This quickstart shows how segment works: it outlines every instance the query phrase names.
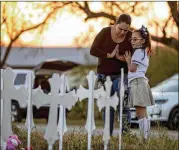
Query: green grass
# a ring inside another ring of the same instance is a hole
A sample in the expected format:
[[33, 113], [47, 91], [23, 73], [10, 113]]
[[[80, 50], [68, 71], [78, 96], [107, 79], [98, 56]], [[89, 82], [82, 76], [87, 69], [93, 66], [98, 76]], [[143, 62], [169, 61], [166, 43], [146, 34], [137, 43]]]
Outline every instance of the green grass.
[[[122, 150], [178, 150], [178, 146], [179, 142], [177, 140], [173, 140], [168, 137], [166, 133], [166, 130], [161, 130], [160, 127], [158, 131], [155, 132], [160, 132], [159, 136], [157, 137], [151, 136], [148, 141], [142, 141], [140, 137], [137, 137], [137, 136], [130, 133], [126, 134], [127, 135], [122, 136]], [[73, 131], [75, 132], [70, 133], [64, 135], [63, 140], [63, 150], [86, 150], [87, 148], [87, 134], [83, 132], [77, 132]], [[35, 150], [47, 150], [48, 146], [46, 141], [43, 137], [42, 133], [36, 131], [31, 134], [31, 147], [32, 145]], [[15, 125], [13, 123], [13, 129], [14, 133], [18, 135], [20, 140], [22, 141], [22, 143], [18, 148], [17, 150], [21, 150], [19, 149], [23, 147], [23, 148], [27, 146], [27, 132], [24, 130], [20, 129]], [[102, 137], [101, 135], [97, 136], [92, 136], [92, 149], [95, 150], [103, 150], [104, 148]], [[112, 136], [110, 140], [108, 145], [108, 149], [111, 150], [117, 150], [119, 145], [118, 144], [119, 141], [118, 136]], [[58, 141], [56, 141], [53, 148], [54, 150], [58, 150]]]
[[[67, 125], [72, 126], [85, 126], [86, 122], [86, 119], [82, 119], [78, 120], [67, 119]], [[47, 124], [47, 120], [45, 119], [34, 119], [34, 122], [36, 125], [41, 124], [45, 124], [43, 125]], [[101, 120], [95, 120], [95, 123], [96, 127], [103, 127], [103, 121]], [[115, 120], [114, 125], [114, 126], [116, 129], [119, 125], [120, 124], [116, 121], [118, 120]], [[21, 123], [15, 123], [18, 124], [24, 124], [25, 123], [25, 119], [23, 119]]]

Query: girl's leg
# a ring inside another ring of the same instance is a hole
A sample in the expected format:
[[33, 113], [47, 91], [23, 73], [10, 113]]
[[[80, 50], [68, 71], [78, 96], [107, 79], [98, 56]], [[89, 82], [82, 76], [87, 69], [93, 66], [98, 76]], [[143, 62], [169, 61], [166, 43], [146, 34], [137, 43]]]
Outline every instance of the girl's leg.
[[136, 109], [136, 114], [138, 118], [139, 122], [139, 128], [142, 135], [144, 139], [148, 139], [150, 132], [150, 121], [151, 120], [147, 119], [146, 107], [141, 107], [137, 106], [135, 107]]

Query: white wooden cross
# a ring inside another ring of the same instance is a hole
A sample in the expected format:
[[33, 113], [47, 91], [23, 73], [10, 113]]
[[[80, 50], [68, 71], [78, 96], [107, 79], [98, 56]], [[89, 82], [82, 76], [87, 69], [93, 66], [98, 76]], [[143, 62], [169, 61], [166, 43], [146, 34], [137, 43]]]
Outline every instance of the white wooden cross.
[[52, 78], [49, 79], [50, 84], [51, 88], [51, 92], [48, 94], [46, 94], [42, 91], [40, 86], [32, 92], [32, 98], [38, 109], [41, 106], [45, 105], [43, 104], [48, 104], [50, 105], [49, 114], [49, 118], [45, 134], [44, 138], [46, 139], [49, 145], [49, 148], [47, 149], [52, 149], [52, 146], [57, 138], [58, 140], [57, 127], [57, 122], [56, 124], [57, 116], [57, 111], [58, 105], [62, 105], [66, 108], [71, 109], [72, 106], [76, 104], [77, 98], [75, 97], [74, 96], [72, 92], [63, 94], [63, 95], [59, 93], [61, 84], [62, 82], [60, 77], [59, 74], [53, 74]]
[[119, 126], [119, 150], [121, 150], [121, 142], [122, 128], [122, 117], [123, 103], [125, 89], [124, 88], [124, 71], [122, 67], [121, 72], [121, 78], [120, 93], [120, 111], [119, 109], [120, 113], [119, 121], [120, 119]]
[[28, 93], [29, 93], [28, 97], [27, 112], [26, 120], [25, 124], [28, 130], [28, 141], [27, 139], [28, 147], [27, 145], [28, 150], [30, 150], [30, 145], [31, 133], [31, 129], [34, 127], [33, 114], [32, 98], [32, 91], [34, 79], [35, 77], [33, 73], [32, 72], [28, 72], [28, 78], [26, 75], [26, 80], [28, 80]]
[[19, 102], [20, 106], [25, 106], [27, 102], [28, 95], [28, 91], [26, 90], [24, 86], [22, 86], [18, 89], [17, 90], [14, 86], [14, 81], [16, 76], [12, 69], [11, 68], [7, 68], [7, 69], [3, 71], [1, 75], [2, 75], [3, 81], [3, 89], [1, 90], [1, 94], [3, 101], [3, 108], [2, 125], [2, 140], [6, 141], [7, 140], [9, 136], [13, 134], [12, 130], [11, 117], [11, 99], [15, 99]]
[[87, 129], [88, 135], [88, 150], [92, 149], [91, 148], [91, 136], [93, 131], [96, 127], [95, 128], [94, 117], [94, 98], [96, 98], [96, 100], [99, 96], [104, 90], [104, 89], [102, 86], [100, 89], [94, 90], [95, 82], [97, 78], [97, 77], [93, 71], [91, 71], [90, 70], [89, 75], [87, 75], [88, 84], [89, 88], [89, 90], [86, 89], [80, 85], [79, 89], [77, 90], [77, 94], [79, 98], [80, 102], [81, 101], [86, 98], [88, 98], [88, 110], [87, 121], [85, 127], [86, 131]]
[[110, 106], [114, 108], [115, 110], [117, 105], [118, 105], [119, 99], [117, 95], [117, 93], [115, 93], [111, 98], [110, 94], [111, 96], [111, 91], [112, 83], [110, 77], [107, 77], [105, 84], [106, 92], [104, 92], [100, 98], [99, 97], [97, 101], [97, 105], [99, 108], [100, 111], [102, 108], [106, 107], [105, 114], [105, 124], [103, 136], [104, 145], [104, 149], [107, 150], [108, 140], [109, 142], [110, 136]]
[[[66, 120], [66, 108], [62, 105], [60, 105], [59, 119], [58, 123], [58, 127], [57, 131], [58, 131], [60, 137], [59, 144], [59, 150], [62, 150], [63, 146], [63, 136], [66, 131], [67, 131]], [[68, 90], [71, 90], [69, 88], [68, 81], [65, 75], [63, 75], [65, 74], [61, 75], [61, 84], [60, 91], [60, 95], [63, 96], [66, 94], [67, 96], [66, 90], [70, 91]], [[75, 90], [71, 91], [73, 92], [69, 92], [74, 96], [75, 103], [78, 99], [78, 98], [75, 92]]]
[[[0, 120], [1, 118], [0, 122], [1, 120], [0, 125], [0, 132], [2, 133], [2, 123], [3, 111], [3, 100], [1, 96], [0, 101], [0, 107], [1, 111], [0, 112], [0, 116], [1, 117]], [[0, 145], [1, 143], [0, 148], [0, 149], [4, 150], [3, 149], [4, 146], [2, 146], [6, 143], [4, 142], [3, 142], [2, 138], [2, 134], [1, 134], [0, 133], [0, 138], [1, 142]], [[3, 69], [1, 69], [1, 92], [3, 88], [3, 78], [2, 77]], [[4, 148], [4, 149], [5, 149], [6, 148]]]

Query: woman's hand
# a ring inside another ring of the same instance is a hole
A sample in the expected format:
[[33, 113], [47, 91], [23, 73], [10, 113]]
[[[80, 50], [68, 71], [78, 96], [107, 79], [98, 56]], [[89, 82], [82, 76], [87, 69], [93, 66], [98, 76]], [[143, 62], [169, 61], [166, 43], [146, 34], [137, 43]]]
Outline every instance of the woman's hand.
[[108, 53], [107, 56], [107, 58], [114, 58], [115, 57], [118, 50], [119, 45], [117, 45], [113, 51], [112, 53]]
[[131, 52], [130, 51], [126, 51], [124, 57], [127, 63], [130, 64], [131, 62]]
[[117, 50], [116, 57], [116, 59], [123, 61], [127, 62], [125, 61], [127, 60], [125, 60], [124, 55], [119, 55], [119, 50]]

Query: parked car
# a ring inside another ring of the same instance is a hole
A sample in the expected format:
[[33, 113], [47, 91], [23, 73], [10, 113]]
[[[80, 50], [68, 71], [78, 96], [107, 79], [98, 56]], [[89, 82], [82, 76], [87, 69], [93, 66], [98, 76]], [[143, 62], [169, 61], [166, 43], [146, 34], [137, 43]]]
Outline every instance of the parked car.
[[[48, 81], [48, 79], [52, 77], [53, 73], [57, 73], [60, 75], [65, 72], [68, 71], [74, 67], [78, 66], [80, 64], [72, 63], [74, 62], [55, 60], [51, 60], [40, 63], [36, 68], [32, 69], [34, 70], [18, 69], [13, 69], [14, 73], [17, 74], [15, 79], [14, 82], [14, 86], [19, 89], [20, 85], [24, 85], [27, 90], [28, 86], [28, 80], [26, 80], [26, 75], [30, 72], [34, 72], [35, 77], [33, 85], [33, 88], [37, 88], [40, 85], [45, 94], [50, 92], [50, 85]], [[16, 121], [21, 122], [22, 120], [22, 118], [26, 118], [27, 110], [27, 106], [21, 107], [16, 99], [12, 99], [12, 108], [11, 106], [12, 113], [11, 111], [12, 117], [12, 121]], [[44, 118], [48, 119], [49, 105], [47, 104], [48, 105], [44, 105], [38, 109], [37, 109], [35, 105], [33, 105], [33, 117], [36, 118]]]
[[[49, 77], [50, 79], [54, 73], [58, 73], [60, 75], [70, 70], [75, 67], [79, 66], [79, 64], [72, 62], [68, 61], [54, 60], [49, 60], [44, 62], [43, 62], [39, 64], [36, 68], [34, 68], [35, 79], [34, 80], [34, 88], [37, 88], [40, 84], [42, 91], [43, 89], [44, 93], [49, 93], [51, 91], [49, 82], [48, 81]], [[46, 118], [48, 120], [49, 105], [47, 104], [45, 105], [44, 105], [38, 109], [37, 109], [35, 105], [33, 108], [33, 112], [34, 118]], [[67, 110], [66, 111], [67, 113]]]
[[53, 73], [58, 73], [60, 75], [63, 73], [67, 72], [73, 68], [79, 66], [79, 64], [72, 62], [68, 61], [54, 60], [49, 60], [44, 62], [43, 62], [39, 64], [35, 69], [34, 67], [35, 79], [34, 84], [34, 88], [37, 88], [40, 84], [42, 87], [42, 89], [49, 92], [50, 91], [50, 87], [48, 82], [48, 79], [52, 77]]
[[[179, 112], [178, 93], [178, 74], [176, 74], [174, 75], [168, 79], [165, 80], [157, 85], [151, 89], [155, 101], [155, 105], [147, 107], [147, 114], [151, 121], [151, 122], [155, 122], [158, 121], [163, 124], [167, 124], [168, 128], [171, 129], [177, 129], [179, 126]], [[131, 116], [132, 120], [131, 123], [133, 124], [138, 123], [135, 112], [135, 108], [131, 108]]]

